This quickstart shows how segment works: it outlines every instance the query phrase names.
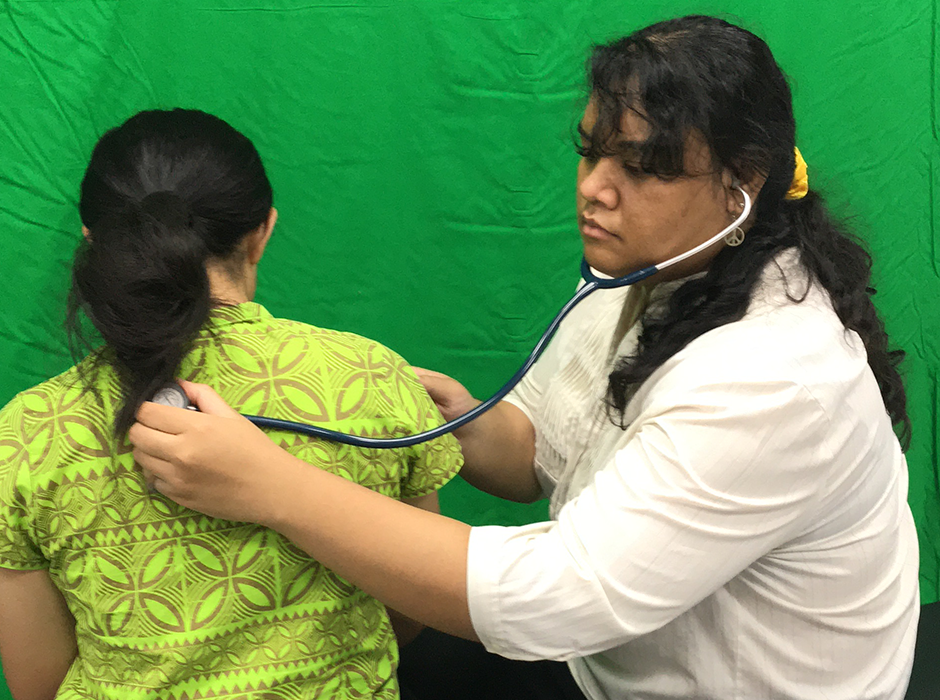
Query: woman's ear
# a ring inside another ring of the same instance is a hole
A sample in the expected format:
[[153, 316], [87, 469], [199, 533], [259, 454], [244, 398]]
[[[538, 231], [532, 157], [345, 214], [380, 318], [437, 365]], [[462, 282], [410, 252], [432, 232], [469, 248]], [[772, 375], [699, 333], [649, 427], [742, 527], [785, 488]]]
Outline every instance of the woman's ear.
[[250, 236], [248, 243], [248, 262], [253, 265], [257, 265], [260, 261], [271, 236], [278, 217], [278, 213], [276, 209], [272, 207], [265, 222], [254, 232]]
[[89, 230], [84, 224], [81, 228], [82, 234], [85, 240], [89, 242], [91, 241], [91, 235]]
[[747, 181], [743, 181], [726, 169], [722, 175], [722, 181], [726, 194], [726, 206], [729, 214], [735, 219], [743, 212], [744, 204], [739, 188], [743, 189], [748, 194], [753, 206], [766, 180], [766, 175], [757, 173], [750, 177]]
[[765, 183], [767, 178], [766, 174], [756, 173], [745, 182], [742, 182], [740, 186], [747, 192], [753, 202], [755, 203]]

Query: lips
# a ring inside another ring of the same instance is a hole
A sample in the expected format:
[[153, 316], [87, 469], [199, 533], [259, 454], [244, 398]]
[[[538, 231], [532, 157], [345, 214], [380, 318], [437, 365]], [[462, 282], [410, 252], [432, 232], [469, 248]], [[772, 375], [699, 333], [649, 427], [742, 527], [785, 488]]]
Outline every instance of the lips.
[[579, 217], [579, 229], [582, 235], [589, 238], [602, 239], [616, 237], [613, 233], [599, 225], [596, 221], [581, 214]]

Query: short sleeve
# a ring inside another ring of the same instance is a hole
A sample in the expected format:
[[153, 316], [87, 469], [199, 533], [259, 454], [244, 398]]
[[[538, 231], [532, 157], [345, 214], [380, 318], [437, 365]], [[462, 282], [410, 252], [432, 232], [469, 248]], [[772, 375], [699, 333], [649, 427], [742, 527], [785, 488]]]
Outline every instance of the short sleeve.
[[[414, 498], [430, 494], [438, 490], [456, 476], [464, 463], [459, 443], [451, 433], [417, 445], [409, 449], [407, 470], [402, 475], [401, 498]], [[444, 421], [438, 409], [418, 379], [413, 369], [401, 358], [389, 351], [397, 365], [398, 405], [404, 413], [408, 434], [420, 433], [440, 426]]]
[[48, 564], [30, 533], [28, 511], [28, 503], [31, 490], [29, 483], [29, 452], [23, 424], [24, 408], [21, 398], [17, 397], [0, 412], [0, 568], [28, 571], [48, 568]]

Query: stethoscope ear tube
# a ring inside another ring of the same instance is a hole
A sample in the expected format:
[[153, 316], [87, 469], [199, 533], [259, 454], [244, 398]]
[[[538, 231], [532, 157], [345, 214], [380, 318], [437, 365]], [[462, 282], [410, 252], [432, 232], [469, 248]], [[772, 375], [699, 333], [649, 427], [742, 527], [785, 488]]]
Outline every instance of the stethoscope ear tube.
[[598, 289], [613, 289], [635, 284], [698, 253], [716, 243], [742, 224], [750, 215], [752, 200], [743, 188], [734, 184], [744, 197], [743, 211], [729, 226], [703, 243], [658, 265], [650, 266], [616, 278], [603, 278], [596, 276], [584, 258], [581, 262], [581, 273], [585, 283], [556, 315], [523, 364], [504, 386], [488, 399], [463, 415], [428, 431], [398, 438], [372, 438], [347, 434], [317, 426], [247, 414], [247, 419], [260, 428], [288, 431], [358, 447], [391, 449], [413, 446], [436, 438], [458, 429], [492, 408], [510, 392], [541, 356], [563, 320], [574, 307]]

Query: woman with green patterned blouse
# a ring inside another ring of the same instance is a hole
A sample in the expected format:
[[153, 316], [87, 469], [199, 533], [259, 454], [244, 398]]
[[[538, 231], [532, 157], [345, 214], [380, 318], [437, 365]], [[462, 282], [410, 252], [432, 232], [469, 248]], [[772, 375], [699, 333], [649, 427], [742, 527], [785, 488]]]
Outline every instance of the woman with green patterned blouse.
[[[276, 221], [269, 181], [252, 142], [221, 120], [196, 110], [143, 111], [99, 140], [82, 184], [80, 210], [85, 238], [75, 258], [68, 324], [76, 347], [85, 347], [85, 316], [105, 343], [67, 372], [17, 396], [0, 414], [0, 651], [4, 672], [17, 700], [69, 699], [120, 700], [203, 698], [290, 700], [313, 698], [397, 698], [397, 644], [384, 606], [318, 563], [280, 535], [263, 527], [205, 517], [148, 491], [125, 438], [137, 407], [176, 375], [213, 385], [228, 402], [246, 412], [330, 426], [349, 433], [389, 436], [418, 432], [441, 422], [440, 415], [405, 362], [387, 348], [361, 337], [274, 318], [254, 302], [256, 269]], [[462, 458], [452, 437], [402, 450], [363, 450], [286, 434], [271, 434], [289, 453], [383, 494], [435, 511], [437, 490], [458, 471]]]

